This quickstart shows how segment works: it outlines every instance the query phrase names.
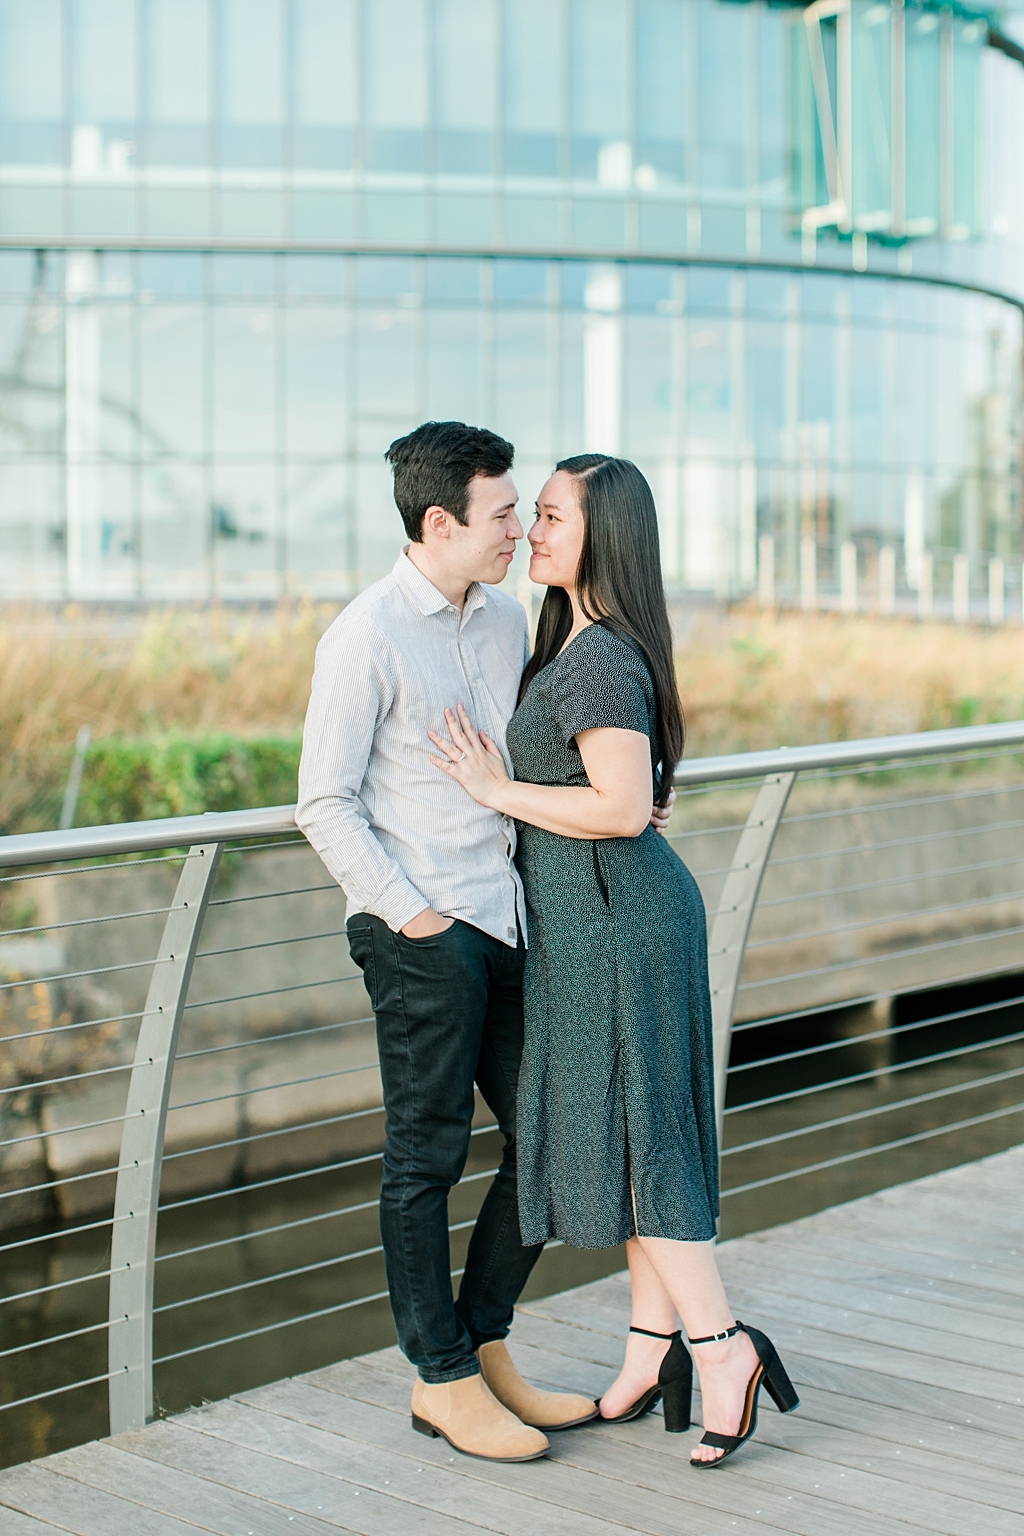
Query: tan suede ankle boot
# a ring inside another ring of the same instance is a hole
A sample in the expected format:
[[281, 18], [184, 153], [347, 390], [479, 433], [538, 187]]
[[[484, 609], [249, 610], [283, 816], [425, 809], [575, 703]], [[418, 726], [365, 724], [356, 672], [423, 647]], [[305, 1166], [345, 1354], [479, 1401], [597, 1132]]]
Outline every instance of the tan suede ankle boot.
[[543, 1456], [549, 1448], [548, 1440], [536, 1429], [525, 1425], [495, 1398], [480, 1374], [443, 1384], [426, 1384], [417, 1378], [412, 1395], [412, 1427], [427, 1436], [441, 1436], [454, 1448], [468, 1455], [502, 1462], [522, 1462]]
[[577, 1394], [559, 1394], [543, 1391], [527, 1383], [514, 1365], [504, 1341], [491, 1341], [481, 1346], [477, 1353], [484, 1379], [494, 1396], [521, 1421], [538, 1429], [555, 1431], [585, 1423], [597, 1417], [598, 1409], [594, 1401]]

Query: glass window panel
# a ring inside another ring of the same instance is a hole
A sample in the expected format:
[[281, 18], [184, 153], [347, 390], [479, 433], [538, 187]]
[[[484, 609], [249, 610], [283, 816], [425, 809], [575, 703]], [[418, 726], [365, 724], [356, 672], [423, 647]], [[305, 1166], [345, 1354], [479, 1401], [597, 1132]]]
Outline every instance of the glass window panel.
[[679, 4], [677, 0], [640, 0], [637, 11], [637, 76], [636, 83], [638, 180], [648, 188], [663, 183], [681, 183], [687, 179], [687, 131], [692, 109], [687, 92], [692, 73], [690, 68], [692, 4]]
[[941, 139], [940, 116], [940, 71], [941, 17], [934, 12], [909, 13], [906, 19], [906, 228], [910, 234], [925, 235], [937, 232], [940, 224], [940, 159]]
[[381, 454], [399, 430], [402, 422], [416, 412], [414, 313], [408, 310], [385, 308], [368, 308], [358, 312], [356, 322], [357, 370], [355, 397], [359, 414], [380, 440]]
[[217, 254], [211, 263], [213, 292], [222, 295], [272, 295], [275, 289], [276, 275], [275, 258], [269, 255], [257, 254]]
[[357, 115], [357, 9], [355, 0], [293, 0], [293, 117], [292, 154], [295, 165], [312, 168], [349, 168], [352, 163], [354, 126]]
[[86, 598], [135, 595], [136, 589], [135, 485], [133, 472], [129, 467], [69, 460], [66, 472], [66, 489], [68, 513], [68, 579], [70, 595]]
[[402, 298], [408, 303], [415, 303], [417, 299], [417, 281], [415, 264], [411, 259], [399, 257], [391, 258], [362, 257], [357, 259], [355, 265], [355, 284], [358, 297], [375, 299], [384, 298]]
[[632, 180], [632, 127], [629, 110], [629, 76], [633, 50], [630, 32], [630, 9], [625, 0], [572, 0], [572, 84], [573, 171], [576, 176], [595, 179], [608, 187], [628, 187]]
[[503, 306], [524, 304], [537, 307], [546, 304], [548, 287], [548, 264], [539, 260], [498, 260], [493, 263], [492, 271], [493, 289], [495, 303]]
[[674, 273], [672, 268], [667, 266], [646, 266], [631, 263], [624, 268], [624, 300], [626, 310], [644, 310], [674, 313]]
[[758, 79], [757, 90], [758, 106], [759, 196], [783, 204], [788, 200], [787, 131], [790, 110], [787, 94], [786, 22], [777, 13], [759, 7], [756, 52]]
[[370, 170], [422, 171], [428, 98], [427, 81], [428, 44], [426, 0], [376, 0], [364, 10], [366, 59], [364, 77], [366, 123], [366, 164]]
[[481, 263], [475, 260], [439, 257], [430, 257], [425, 262], [426, 292], [427, 300], [472, 303], [479, 303], [481, 279]]
[[59, 0], [0, 0], [0, 158], [7, 163], [58, 165], [61, 161], [62, 75], [62, 41]]
[[139, 437], [143, 452], [149, 455], [202, 453], [206, 444], [206, 374], [204, 366], [204, 312], [199, 306], [180, 302], [175, 304], [154, 304], [139, 308]]
[[287, 294], [297, 296], [308, 295], [320, 297], [341, 298], [347, 291], [347, 262], [345, 257], [333, 255], [290, 255], [284, 259], [284, 280]]
[[277, 470], [272, 460], [241, 465], [214, 464], [211, 514], [214, 582], [216, 593], [227, 596], [273, 597], [279, 593], [277, 519]]
[[687, 307], [689, 311], [728, 312], [732, 285], [736, 275], [734, 270], [709, 268], [705, 269], [691, 268], [687, 270], [686, 297]]
[[288, 475], [285, 514], [288, 592], [316, 596], [347, 597], [355, 594], [356, 584], [354, 531], [352, 524], [348, 466], [315, 464], [294, 467]]
[[965, 23], [958, 18], [950, 18], [949, 23], [953, 30], [952, 142], [953, 146], [953, 231], [960, 238], [978, 233], [980, 225], [979, 213], [981, 122], [981, 75], [987, 31], [985, 21], [976, 20]]
[[122, 167], [131, 150], [124, 142], [134, 138], [136, 110], [136, 41], [134, 0], [71, 0], [68, 59], [72, 126], [72, 163], [84, 171]]
[[221, 0], [220, 73], [219, 93], [220, 125], [220, 158], [224, 165], [244, 167], [277, 167], [281, 160], [281, 122], [283, 114], [282, 0]]
[[55, 453], [63, 449], [64, 411], [64, 357], [65, 341], [62, 308], [53, 296], [40, 287], [29, 302], [3, 304], [0, 308], [0, 372], [6, 384], [0, 416], [0, 448], [17, 453]]
[[192, 599], [207, 595], [209, 588], [208, 551], [211, 528], [206, 472], [202, 467], [176, 461], [164, 461], [157, 463], [144, 463], [141, 468], [141, 558], [143, 591], [147, 597]]
[[99, 447], [103, 451], [121, 455], [132, 455], [136, 449], [136, 410], [134, 368], [133, 306], [125, 304], [100, 303], [95, 306], [99, 332], [101, 396], [100, 434]]
[[728, 321], [717, 321], [694, 316], [691, 321], [687, 342], [687, 423], [691, 452], [723, 451], [731, 446], [734, 434], [733, 394], [731, 373], [732, 327]]
[[623, 451], [630, 456], [674, 457], [677, 452], [676, 430], [676, 397], [673, 372], [673, 327], [660, 318], [632, 315], [625, 320], [624, 353], [624, 415], [625, 437]]
[[892, 226], [892, 12], [889, 6], [859, 0], [851, 8], [851, 68], [853, 76], [851, 170], [853, 215], [856, 226], [868, 230], [883, 230]]
[[137, 280], [140, 297], [165, 296], [193, 296], [202, 294], [204, 287], [205, 263], [203, 256], [189, 253], [140, 253], [137, 258]]
[[379, 453], [375, 442], [373, 458], [359, 460], [356, 466], [353, 504], [356, 533], [358, 587], [364, 587], [383, 576], [391, 569], [406, 538], [399, 514], [394, 502], [392, 476], [381, 456], [390, 439], [381, 437]]
[[496, 200], [492, 197], [466, 194], [437, 193], [432, 200], [433, 206], [435, 239], [442, 245], [484, 247], [493, 246], [495, 239]]
[[209, 123], [211, 103], [210, 22], [207, 0], [149, 0], [145, 36], [148, 121], [144, 143], [146, 161], [151, 164], [195, 166], [207, 163], [210, 157]]
[[495, 313], [495, 430], [512, 442], [520, 453], [553, 457], [553, 418], [551, 337], [547, 316], [525, 312], [499, 312]]
[[851, 334], [851, 446], [853, 463], [867, 467], [878, 464], [882, 457], [885, 430], [884, 413], [884, 334], [881, 329], [854, 325]]
[[59, 465], [37, 461], [24, 464], [6, 459], [0, 462], [0, 595], [18, 600], [56, 598], [64, 595], [66, 571], [65, 545], [66, 537], [62, 478]]
[[700, 0], [699, 78], [700, 82], [700, 159], [702, 184], [706, 190], [739, 190], [746, 186], [747, 143], [750, 130], [750, 92], [744, 88], [748, 76], [751, 39], [750, 21], [756, 13], [748, 6], [718, 4], [718, 0]]
[[493, 170], [497, 99], [497, 0], [435, 0], [435, 45], [436, 117], [434, 155], [435, 170], [451, 173], [485, 173]]
[[479, 422], [483, 416], [481, 314], [477, 311], [438, 309], [427, 311], [426, 363], [427, 368], [425, 413], [429, 419]]
[[785, 427], [786, 327], [782, 323], [759, 320], [747, 322], [746, 380], [747, 396], [746, 417], [748, 432], [752, 439], [754, 455], [761, 459], [777, 459], [783, 456], [783, 432]]
[[562, 5], [551, 0], [509, 0], [504, 9], [504, 105], [506, 133], [504, 155], [507, 175], [556, 177], [559, 167], [559, 136], [563, 122], [564, 34]]
[[212, 372], [214, 445], [219, 453], [267, 451], [276, 441], [274, 327], [274, 310], [269, 306], [232, 305], [213, 310], [213, 368]]
[[285, 447], [289, 454], [336, 455], [345, 449], [348, 432], [349, 315], [343, 306], [325, 307], [307, 304], [284, 313], [285, 379]]

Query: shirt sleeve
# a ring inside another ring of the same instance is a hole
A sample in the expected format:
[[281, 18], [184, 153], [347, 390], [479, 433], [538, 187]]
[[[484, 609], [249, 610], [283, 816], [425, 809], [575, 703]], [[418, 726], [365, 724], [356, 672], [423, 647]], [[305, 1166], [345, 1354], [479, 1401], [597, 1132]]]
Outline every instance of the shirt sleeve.
[[619, 728], [649, 735], [653, 688], [645, 662], [633, 649], [595, 626], [593, 631], [585, 631], [569, 647], [553, 670], [549, 691], [553, 713], [567, 743], [584, 730], [599, 728]]
[[353, 905], [380, 918], [396, 931], [429, 905], [377, 840], [360, 795], [377, 728], [391, 706], [395, 694], [386, 650], [372, 624], [333, 625], [318, 644], [310, 701], [305, 719], [295, 821]]

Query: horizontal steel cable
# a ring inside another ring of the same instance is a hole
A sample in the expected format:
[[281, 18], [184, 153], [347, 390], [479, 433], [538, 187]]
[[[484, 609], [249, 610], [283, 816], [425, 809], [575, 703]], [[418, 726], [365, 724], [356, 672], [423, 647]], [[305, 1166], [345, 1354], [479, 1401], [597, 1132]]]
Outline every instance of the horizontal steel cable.
[[955, 1094], [962, 1094], [1024, 1075], [1024, 1066], [964, 1083], [952, 1085], [890, 1104], [877, 1106], [756, 1140], [723, 1150], [721, 1157], [730, 1156], [845, 1125], [926, 1103]]
[[1015, 890], [1000, 894], [920, 909], [915, 909], [882, 915], [871, 919], [862, 919], [749, 943], [746, 950], [760, 950], [836, 934], [857, 931], [871, 927], [905, 923], [918, 918], [973, 909], [1023, 899], [1024, 890]]
[[5, 1296], [0, 1296], [0, 1305], [16, 1302], [93, 1281], [109, 1279], [112, 1274], [124, 1272], [127, 1266], [119, 1266], [117, 1270], [105, 1269], [24, 1291]]
[[[0, 1088], [0, 1095], [9, 1094], [22, 1094], [29, 1090], [44, 1088], [70, 1082], [78, 1082], [97, 1077], [131, 1070], [133, 1063], [127, 1062], [100, 1068], [86, 1070], [50, 1079], [39, 1080], [35, 1079]], [[0, 1040], [4, 1040], [4, 1036], [0, 1036]]]
[[871, 802], [822, 811], [783, 816], [780, 825], [790, 825], [828, 819], [837, 819], [848, 816], [928, 806], [1008, 793], [1024, 792], [1024, 784], [1007, 783], [973, 790], [958, 790], [945, 794], [884, 802]]
[[[116, 1166], [68, 1175], [63, 1175], [45, 1181], [39, 1184], [14, 1188], [0, 1192], [0, 1201], [43, 1191], [49, 1192], [57, 1188], [68, 1184], [106, 1176], [112, 1176], [122, 1171], [121, 1167]], [[0, 1241], [0, 1253], [3, 1249], [3, 1245]]]
[[42, 983], [50, 983], [103, 974], [109, 974], [147, 967], [162, 963], [167, 963], [171, 956], [158, 956], [134, 962], [118, 963], [69, 972], [24, 978], [20, 981], [0, 983], [0, 992]]
[[152, 857], [132, 857], [113, 863], [79, 863], [54, 870], [42, 870], [32, 873], [13, 876], [0, 877], [0, 884], [13, 883], [29, 880], [43, 879], [109, 869], [133, 868], [145, 865], [174, 862], [183, 864], [188, 858], [199, 857], [186, 852]]
[[[778, 985], [788, 982], [848, 970], [854, 971], [870, 965], [961, 947], [966, 944], [979, 943], [994, 939], [1010, 937], [1024, 932], [1024, 925], [1016, 925], [1010, 928], [998, 929], [930, 944], [914, 946], [901, 950], [896, 950], [880, 955], [851, 959], [803, 971], [753, 982], [741, 983], [736, 991], [742, 991]], [[944, 985], [958, 984], [959, 978], [946, 978]]]
[[[892, 989], [818, 1003], [805, 1008], [766, 1016], [734, 1025], [732, 1032], [737, 1033], [847, 1009], [853, 1006], [893, 998]], [[955, 978], [941, 981], [938, 990], [945, 990], [962, 987], [968, 982], [1003, 977], [1007, 974], [1005, 964], [958, 972]], [[937, 990], [933, 979], [900, 986], [899, 994], [901, 998], [919, 995]]]
[[88, 1325], [56, 1335], [34, 1340], [24, 1344], [5, 1349], [0, 1349], [0, 1361], [4, 1359], [52, 1344], [63, 1342], [102, 1330], [106, 1330], [109, 1326], [109, 1319], [105, 1318], [100, 1322]]
[[291, 1041], [300, 1038], [366, 1023], [373, 1022], [373, 1015], [351, 1020], [342, 1020], [329, 1024], [282, 1032], [274, 1035], [256, 1036], [241, 1040], [191, 1051], [176, 1053], [175, 1061], [198, 1058], [287, 1040]]
[[933, 1128], [868, 1148], [841, 1155], [793, 1170], [722, 1190], [722, 1198], [750, 1191], [793, 1179], [809, 1173], [820, 1171], [938, 1136], [959, 1131], [1024, 1111], [1023, 1102], [957, 1122]]
[[154, 1366], [160, 1365], [208, 1350], [260, 1336], [289, 1326], [322, 1318], [358, 1306], [388, 1298], [389, 1294], [386, 1290], [371, 1294], [295, 1317], [286, 1319], [225, 1338], [155, 1358], [153, 1362]]
[[251, 902], [340, 889], [335, 881], [329, 881], [324, 884], [266, 892], [256, 893], [210, 900], [207, 905], [211, 908]]
[[342, 1069], [337, 1069], [297, 1079], [234, 1089], [232, 1092], [167, 1106], [169, 1112], [225, 1101], [240, 1097], [248, 1097], [258, 1094], [330, 1079], [373, 1069], [379, 1065], [375, 1058], [370, 1062]]
[[[332, 1163], [294, 1170], [287, 1173], [221, 1190], [217, 1190], [158, 1206], [161, 1213], [201, 1203], [244, 1195], [256, 1190], [299, 1179], [379, 1160], [383, 1157], [383, 1147], [379, 1150]], [[470, 1132], [471, 1138], [499, 1129], [496, 1122], [473, 1128]], [[381, 1105], [376, 1112], [384, 1110]]]
[[307, 1130], [383, 1113], [383, 1105], [376, 1105], [367, 1108], [274, 1128], [263, 1132], [250, 1132], [245, 1135], [164, 1154], [163, 1162], [200, 1155], [207, 1152], [229, 1148], [256, 1141], [294, 1134]]
[[[259, 1277], [214, 1291], [183, 1299], [154, 1308], [154, 1315], [219, 1298], [264, 1285], [314, 1272], [350, 1261], [384, 1253], [383, 1244], [376, 1245], [290, 1269]], [[449, 1224], [447, 1228], [449, 1235], [475, 1226], [478, 1217], [473, 1217], [461, 1222]]]
[[0, 1412], [10, 1410], [65, 1393], [110, 1380], [112, 1376], [117, 1373], [106, 1372], [89, 1378], [82, 1379], [66, 1385], [54, 1388], [7, 1402], [0, 1402]]
[[889, 1039], [935, 1025], [1015, 1006], [1024, 1003], [1024, 995], [935, 1016], [901, 1025], [890, 1025], [871, 1032], [855, 1034], [845, 1038], [728, 1067], [728, 1073], [732, 1075], [808, 1056], [846, 1048], [882, 1038]]
[[263, 940], [253, 943], [216, 949], [199, 951], [195, 956], [196, 960], [241, 953], [256, 950], [262, 950], [297, 943], [346, 936], [346, 929], [322, 933], [306, 934], [271, 940]]
[[[188, 1248], [157, 1255], [155, 1262], [159, 1263], [256, 1239], [372, 1208], [379, 1204], [379, 1196], [373, 1199], [330, 1211], [281, 1223]], [[465, 1176], [459, 1181], [461, 1186], [497, 1174], [497, 1167], [474, 1174]]]
[[[94, 1121], [68, 1126], [61, 1126], [47, 1129], [45, 1134], [48, 1140], [60, 1135], [71, 1134], [84, 1130], [98, 1128], [106, 1125], [123, 1123], [128, 1119], [140, 1118], [136, 1115], [122, 1115], [107, 1117]], [[40, 1140], [40, 1131], [30, 1134], [0, 1141], [0, 1149]]]
[[0, 938], [46, 932], [54, 932], [68, 928], [87, 926], [145, 916], [164, 915], [175, 910], [180, 910], [180, 905], [152, 909], [142, 909], [135, 911], [83, 918], [0, 931]]
[[1019, 865], [1022, 856], [1015, 854], [1008, 857], [946, 867], [932, 871], [914, 871], [870, 881], [822, 888], [809, 892], [757, 901], [757, 909], [814, 900], [915, 882], [922, 882], [1011, 865]]
[[334, 978], [329, 978], [263, 989], [247, 994], [230, 995], [225, 997], [190, 1001], [185, 1004], [185, 1009], [189, 1010], [201, 1007], [212, 1007], [234, 1002], [253, 1000], [268, 996], [275, 996], [300, 990], [307, 990], [315, 987], [332, 985], [362, 978], [362, 973], [358, 971]]
[[791, 1090], [727, 1109], [724, 1113], [730, 1115], [810, 1096], [896, 1073], [932, 1065], [938, 1062], [1024, 1040], [1024, 1030], [1012, 1034], [954, 1048], [903, 1062], [887, 1065], [807, 1087]]
[[772, 868], [832, 858], [845, 857], [889, 849], [914, 846], [924, 843], [931, 844], [956, 838], [964, 838], [1024, 828], [1024, 818], [1008, 822], [983, 824], [937, 832], [930, 832], [910, 835], [902, 838], [888, 839], [808, 853], [795, 854], [771, 859]]
[[145, 1010], [135, 1010], [134, 1012], [62, 1025], [54, 1025], [13, 1034], [4, 1034], [0, 1038], [5, 1045], [19, 1040], [44, 1037], [48, 1039], [52, 1036], [77, 1030], [101, 1026], [111, 1023], [125, 1022], [142, 1017]]
[[703, 828], [699, 827], [681, 832], [666, 834], [664, 839], [669, 842], [673, 842], [691, 838], [721, 835], [728, 833], [739, 834], [744, 830], [745, 822], [737, 821], [733, 823]]
[[131, 1215], [119, 1217], [111, 1216], [70, 1228], [56, 1227], [50, 1231], [38, 1234], [32, 1237], [3, 1244], [0, 1252], [7, 1253], [61, 1238], [78, 1235], [107, 1227], [132, 1219]]

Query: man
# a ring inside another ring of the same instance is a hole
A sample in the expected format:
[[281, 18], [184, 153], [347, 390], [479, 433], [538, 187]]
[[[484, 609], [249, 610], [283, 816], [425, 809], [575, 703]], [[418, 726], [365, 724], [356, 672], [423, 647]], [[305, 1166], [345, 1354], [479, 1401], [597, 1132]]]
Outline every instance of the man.
[[[348, 897], [347, 935], [375, 1011], [386, 1120], [380, 1216], [388, 1284], [400, 1345], [419, 1372], [412, 1399], [413, 1427], [469, 1454], [504, 1461], [532, 1460], [550, 1448], [544, 1433], [594, 1418], [597, 1405], [585, 1397], [541, 1392], [520, 1378], [505, 1347], [515, 1303], [542, 1249], [521, 1243], [516, 1194], [515, 1103], [523, 1036], [522, 972], [526, 934], [523, 891], [514, 865], [515, 823], [474, 802], [430, 761], [429, 729], [444, 729], [444, 708], [463, 701], [474, 721], [502, 747], [530, 644], [520, 602], [498, 590], [524, 531], [517, 517], [512, 446], [488, 430], [449, 422], [424, 424], [389, 447], [395, 497], [409, 540], [390, 574], [354, 599], [327, 630], [318, 647], [299, 776], [298, 824]], [[447, 1197], [466, 1165], [476, 1081], [504, 1136], [503, 1157], [472, 1234], [457, 1302], [452, 1300]]]

